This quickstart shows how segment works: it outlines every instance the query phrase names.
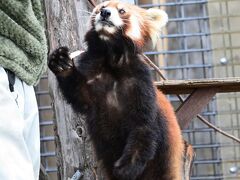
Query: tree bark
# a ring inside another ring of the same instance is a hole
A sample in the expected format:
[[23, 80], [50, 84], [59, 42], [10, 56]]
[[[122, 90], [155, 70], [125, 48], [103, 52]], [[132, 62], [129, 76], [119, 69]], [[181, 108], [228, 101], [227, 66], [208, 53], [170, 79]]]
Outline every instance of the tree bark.
[[[83, 175], [82, 179], [87, 180], [104, 179], [94, 156], [93, 148], [90, 142], [89, 136], [87, 133], [85, 122], [82, 116], [73, 112], [71, 107], [64, 100], [58, 86], [55, 76], [49, 71], [48, 75], [50, 91], [53, 101], [53, 108], [55, 112], [55, 125], [56, 149], [58, 168], [58, 179], [66, 180], [74, 175], [78, 169]], [[87, 10], [88, 5], [87, 1], [72, 0], [74, 1], [64, 0], [44, 0], [45, 12], [47, 20], [47, 35], [48, 35], [50, 51], [60, 46], [68, 46], [73, 51], [81, 49], [82, 45], [83, 37], [87, 28], [86, 27], [86, 18], [84, 18], [88, 13], [84, 13], [78, 18], [77, 10], [82, 9]]]

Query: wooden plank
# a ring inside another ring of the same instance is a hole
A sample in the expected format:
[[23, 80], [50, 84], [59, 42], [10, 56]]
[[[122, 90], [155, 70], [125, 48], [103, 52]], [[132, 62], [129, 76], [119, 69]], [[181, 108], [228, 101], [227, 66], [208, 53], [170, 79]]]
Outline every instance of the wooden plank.
[[184, 102], [177, 110], [176, 113], [181, 129], [183, 129], [187, 128], [192, 119], [198, 115], [202, 110], [209, 102], [213, 97], [216, 94], [217, 90], [213, 88], [205, 88], [203, 89], [198, 89], [193, 92]]
[[155, 83], [159, 89], [165, 93], [166, 94], [188, 94], [192, 92], [196, 89], [213, 88], [217, 90], [217, 93], [236, 92], [240, 92], [240, 77], [236, 78], [232, 78], [218, 79], [210, 79], [190, 80], [167, 80]]

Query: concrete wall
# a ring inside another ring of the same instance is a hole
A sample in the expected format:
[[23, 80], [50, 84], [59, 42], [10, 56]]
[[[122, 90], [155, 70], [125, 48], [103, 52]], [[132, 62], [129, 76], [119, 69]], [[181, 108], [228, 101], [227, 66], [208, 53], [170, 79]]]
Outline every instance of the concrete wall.
[[[224, 0], [210, 0], [208, 4], [208, 10], [210, 18], [211, 42], [213, 50], [212, 53], [214, 69], [214, 77], [219, 78], [236, 77], [240, 77], [240, 24], [239, 26], [240, 18], [240, 13], [239, 9], [240, 5], [240, 1], [236, 0], [222, 1]], [[235, 135], [236, 137], [240, 137], [240, 93], [229, 93], [225, 94], [218, 94], [216, 99], [217, 105], [217, 118], [218, 126], [225, 130], [229, 133]], [[238, 143], [235, 143], [227, 138], [221, 135], [219, 135], [222, 144], [226, 144], [220, 151], [222, 158], [222, 170], [225, 176], [240, 176], [240, 147]], [[230, 170], [235, 168], [238, 167], [238, 171], [231, 173]], [[229, 177], [224, 179], [230, 179]]]

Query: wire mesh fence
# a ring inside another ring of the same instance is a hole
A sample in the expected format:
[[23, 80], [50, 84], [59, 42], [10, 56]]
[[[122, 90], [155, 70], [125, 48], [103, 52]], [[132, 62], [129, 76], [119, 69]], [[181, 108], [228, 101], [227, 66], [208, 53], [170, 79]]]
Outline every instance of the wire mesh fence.
[[[194, 79], [213, 78], [235, 76], [239, 76], [235, 67], [239, 67], [239, 48], [237, 44], [240, 38], [239, 29], [236, 23], [239, 18], [240, 13], [235, 8], [240, 6], [240, 2], [235, 0], [197, 0], [193, 1], [189, 0], [162, 0], [150, 1], [138, 0], [137, 3], [141, 6], [147, 8], [155, 7], [165, 9], [169, 15], [170, 19], [168, 25], [161, 35], [161, 39], [159, 46], [155, 51], [145, 52], [162, 70], [168, 79]], [[191, 179], [240, 179], [239, 164], [240, 160], [239, 153], [239, 146], [230, 140], [224, 138], [197, 120], [192, 121], [188, 129], [183, 131], [185, 138], [194, 146], [197, 156], [195, 160]], [[237, 93], [230, 93], [232, 94], [219, 95], [212, 100], [208, 106], [204, 110], [202, 114], [206, 118], [212, 123], [233, 134], [239, 137], [239, 123], [238, 102], [239, 98]], [[174, 96], [169, 96], [170, 99], [176, 108], [179, 104], [178, 99]], [[232, 112], [235, 115], [231, 116]]]
[[[155, 49], [147, 52], [146, 53], [160, 68], [168, 79], [196, 79], [240, 76], [240, 13], [239, 9], [240, 5], [240, 0], [136, 0], [135, 3], [144, 8], [152, 8], [150, 7], [165, 9], [169, 16], [169, 22], [167, 26], [163, 31], [160, 39]], [[220, 135], [196, 119], [193, 120], [188, 129], [183, 131], [186, 140], [193, 145], [197, 155], [195, 160], [191, 179], [196, 180], [203, 180], [212, 179], [216, 180], [229, 179], [240, 180], [240, 145]], [[54, 129], [53, 124], [54, 117], [51, 106], [51, 102], [48, 91], [47, 78], [45, 75], [36, 89], [38, 99], [40, 114], [42, 163], [46, 167], [46, 171], [52, 176], [52, 179], [56, 178], [56, 164], [54, 138], [53, 133]], [[212, 123], [220, 127], [224, 130], [240, 138], [240, 120], [239, 105], [240, 99], [239, 93], [218, 94], [204, 110], [202, 115]], [[175, 96], [168, 96], [174, 106], [178, 107], [180, 103]], [[154, 73], [156, 80], [161, 80]]]

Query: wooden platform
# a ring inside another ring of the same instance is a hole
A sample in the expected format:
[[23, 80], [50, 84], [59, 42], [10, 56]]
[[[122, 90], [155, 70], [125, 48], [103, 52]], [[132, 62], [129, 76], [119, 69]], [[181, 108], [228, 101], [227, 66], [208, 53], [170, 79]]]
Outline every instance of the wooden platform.
[[166, 94], [189, 94], [193, 92], [194, 90], [199, 89], [213, 89], [218, 93], [236, 92], [240, 92], [240, 77], [236, 78], [232, 78], [218, 79], [210, 79], [190, 80], [168, 80], [157, 82], [156, 83], [157, 86], [160, 90]]
[[159, 82], [156, 82], [157, 87], [165, 94], [174, 94], [178, 95], [183, 94], [189, 94], [189, 95], [178, 108], [176, 112], [181, 129], [187, 128], [192, 119], [198, 115], [203, 109], [212, 99], [217, 93], [240, 92], [240, 77], [238, 78], [213, 79], [188, 80], [167, 80]]

